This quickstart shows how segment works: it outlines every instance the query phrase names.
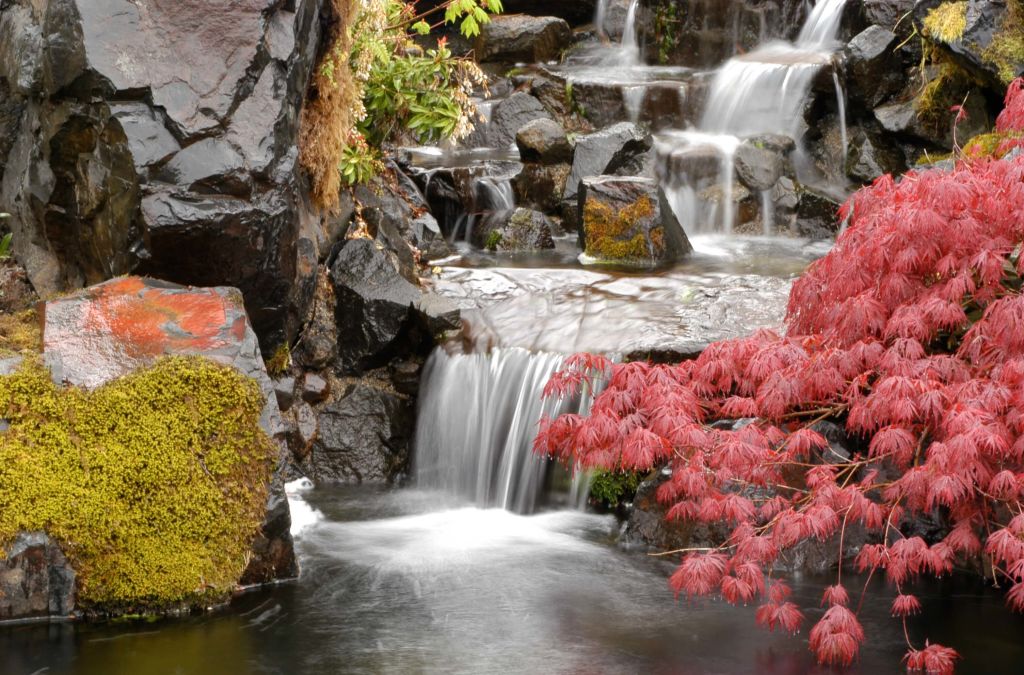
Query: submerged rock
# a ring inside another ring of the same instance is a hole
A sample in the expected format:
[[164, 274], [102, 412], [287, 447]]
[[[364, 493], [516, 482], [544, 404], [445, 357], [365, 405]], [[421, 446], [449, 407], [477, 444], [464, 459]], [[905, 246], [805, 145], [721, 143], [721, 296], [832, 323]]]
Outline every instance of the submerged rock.
[[544, 62], [558, 58], [562, 50], [569, 46], [572, 40], [572, 32], [568, 24], [564, 19], [548, 16], [531, 16], [520, 14], [504, 14], [491, 17], [490, 21], [482, 26], [475, 47], [476, 58], [481, 62], [528, 63]]
[[582, 180], [579, 196], [580, 224], [579, 233], [581, 245], [586, 255], [603, 262], [636, 266], [654, 266], [677, 261], [692, 251], [692, 247], [668, 203], [664, 194], [653, 179], [601, 176]]

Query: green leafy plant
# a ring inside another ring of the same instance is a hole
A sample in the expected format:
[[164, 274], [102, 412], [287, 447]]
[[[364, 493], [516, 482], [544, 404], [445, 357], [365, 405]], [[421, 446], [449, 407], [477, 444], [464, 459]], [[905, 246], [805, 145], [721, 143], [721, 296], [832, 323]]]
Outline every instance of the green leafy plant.
[[591, 500], [613, 509], [617, 507], [624, 502], [629, 501], [634, 497], [642, 479], [642, 474], [631, 471], [622, 471], [596, 470], [593, 475], [591, 484], [590, 495]]
[[[5, 259], [9, 257], [13, 238], [13, 234], [11, 232], [0, 238], [0, 260]], [[9, 214], [5, 213], [0, 213], [0, 220], [9, 218]]]
[[302, 165], [311, 176], [313, 197], [320, 206], [330, 208], [337, 204], [339, 187], [365, 182], [381, 169], [375, 155], [382, 145], [405, 136], [418, 143], [432, 143], [447, 138], [460, 139], [471, 133], [477, 112], [471, 94], [476, 87], [486, 87], [485, 75], [471, 59], [454, 56], [442, 37], [434, 49], [424, 50], [412, 40], [446, 24], [457, 24], [464, 37], [475, 37], [489, 20], [503, 9], [500, 0], [451, 0], [421, 11], [418, 0], [409, 3], [403, 0], [330, 0], [329, 7], [334, 19], [325, 50], [311, 86], [311, 97], [303, 113], [300, 143]]

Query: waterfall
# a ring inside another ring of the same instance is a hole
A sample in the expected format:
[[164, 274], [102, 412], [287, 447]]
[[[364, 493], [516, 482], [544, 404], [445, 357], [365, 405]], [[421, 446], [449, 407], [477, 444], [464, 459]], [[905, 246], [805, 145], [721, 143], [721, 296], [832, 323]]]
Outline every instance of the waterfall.
[[[494, 349], [490, 353], [450, 354], [439, 347], [429, 359], [423, 375], [414, 450], [414, 475], [418, 485], [471, 499], [480, 506], [499, 507], [521, 513], [532, 512], [541, 495], [549, 462], [532, 451], [532, 443], [542, 417], [568, 412], [585, 413], [589, 406], [587, 398], [571, 402], [542, 399], [542, 391], [548, 380], [564, 363], [564, 354], [536, 353], [521, 349]], [[585, 477], [579, 476], [573, 490], [575, 500], [586, 499]]]
[[639, 4], [639, 0], [631, 0], [627, 13], [622, 40], [622, 51], [623, 59], [627, 65], [636, 65], [642, 62], [638, 40], [637, 15]]
[[594, 24], [597, 33], [602, 36], [607, 36], [605, 25], [609, 0], [598, 0], [595, 11]]
[[[767, 44], [750, 53], [732, 58], [717, 71], [711, 82], [709, 95], [698, 129], [674, 133], [664, 137], [659, 145], [659, 174], [667, 190], [674, 191], [669, 200], [684, 210], [675, 212], [689, 235], [710, 229], [730, 233], [734, 212], [732, 180], [733, 155], [742, 138], [768, 133], [784, 135], [799, 140], [804, 132], [803, 110], [814, 80], [822, 68], [831, 63], [846, 0], [820, 0], [810, 13], [795, 43], [776, 41]], [[709, 154], [718, 156], [721, 174], [726, 177], [721, 190], [721, 209], [699, 195], [708, 186], [694, 185], [693, 179], [705, 180], [707, 173], [693, 168], [706, 166]], [[846, 120], [841, 88], [837, 88], [841, 121]], [[798, 157], [797, 166], [806, 165]]]

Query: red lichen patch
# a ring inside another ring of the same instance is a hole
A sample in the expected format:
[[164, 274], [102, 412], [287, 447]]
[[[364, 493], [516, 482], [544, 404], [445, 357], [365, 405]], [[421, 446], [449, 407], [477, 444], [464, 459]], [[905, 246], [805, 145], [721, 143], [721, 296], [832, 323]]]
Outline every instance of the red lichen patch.
[[239, 344], [245, 339], [247, 326], [244, 309], [235, 305], [233, 289], [176, 287], [137, 277], [126, 277], [113, 280], [47, 304], [44, 338], [45, 351], [58, 353], [69, 380], [91, 387], [93, 381], [105, 381], [110, 375], [131, 370], [164, 355], [206, 354]]

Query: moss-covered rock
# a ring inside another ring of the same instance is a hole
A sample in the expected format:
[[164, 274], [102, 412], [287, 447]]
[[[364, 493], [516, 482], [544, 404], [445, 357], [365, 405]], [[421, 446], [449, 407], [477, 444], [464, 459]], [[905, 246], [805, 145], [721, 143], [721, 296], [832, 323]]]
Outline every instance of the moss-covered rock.
[[601, 176], [582, 180], [579, 196], [581, 245], [587, 256], [600, 262], [631, 266], [651, 266], [669, 263], [680, 259], [692, 250], [684, 231], [668, 205], [664, 195], [652, 179]]
[[236, 586], [250, 560], [252, 543], [263, 520], [277, 449], [259, 426], [264, 403], [258, 384], [233, 369], [196, 357], [173, 357], [91, 391], [55, 386], [48, 371], [37, 361], [29, 360], [14, 374], [0, 379], [0, 415], [8, 424], [0, 450], [0, 550], [21, 532], [45, 531], [59, 543], [78, 574], [78, 602], [80, 607], [104, 613], [162, 610], [175, 605], [222, 601]]

